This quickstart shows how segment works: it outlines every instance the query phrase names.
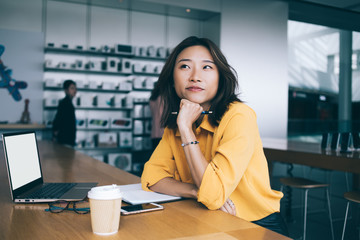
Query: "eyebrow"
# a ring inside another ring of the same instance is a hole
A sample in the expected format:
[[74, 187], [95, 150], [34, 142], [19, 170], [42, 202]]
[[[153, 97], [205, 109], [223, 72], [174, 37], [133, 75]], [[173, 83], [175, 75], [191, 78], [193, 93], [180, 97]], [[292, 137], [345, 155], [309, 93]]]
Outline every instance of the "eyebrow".
[[[180, 59], [177, 63], [189, 61], [191, 62], [193, 60], [189, 59]], [[215, 64], [214, 61], [208, 60], [204, 60], [201, 62], [206, 62], [210, 63]]]

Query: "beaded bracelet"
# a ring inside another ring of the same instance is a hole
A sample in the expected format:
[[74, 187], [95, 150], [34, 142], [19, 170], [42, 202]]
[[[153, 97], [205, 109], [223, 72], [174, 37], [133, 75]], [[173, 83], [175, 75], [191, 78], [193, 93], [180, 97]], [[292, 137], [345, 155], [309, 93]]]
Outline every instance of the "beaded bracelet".
[[181, 145], [182, 147], [192, 144], [197, 144], [200, 142], [198, 141], [193, 141], [186, 143], [182, 143]]

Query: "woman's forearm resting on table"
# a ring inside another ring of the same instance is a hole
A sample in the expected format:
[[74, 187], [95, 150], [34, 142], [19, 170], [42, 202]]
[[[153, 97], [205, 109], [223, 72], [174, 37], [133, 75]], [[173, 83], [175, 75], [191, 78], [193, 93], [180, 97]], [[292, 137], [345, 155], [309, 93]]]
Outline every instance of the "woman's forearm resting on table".
[[153, 185], [149, 187], [150, 190], [161, 193], [166, 194], [188, 198], [192, 198], [196, 199], [197, 197], [197, 193], [198, 189], [197, 188], [194, 184], [186, 183], [181, 182], [169, 177], [165, 178], [163, 178]]

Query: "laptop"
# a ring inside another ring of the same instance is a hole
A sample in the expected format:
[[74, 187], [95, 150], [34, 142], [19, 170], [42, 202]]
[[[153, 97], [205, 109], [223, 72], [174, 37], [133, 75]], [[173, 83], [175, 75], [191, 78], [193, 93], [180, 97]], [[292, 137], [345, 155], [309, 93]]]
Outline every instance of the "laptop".
[[2, 133], [4, 152], [6, 163], [12, 200], [16, 203], [25, 203], [48, 202], [61, 200], [72, 201], [77, 201], [82, 200], [86, 197], [89, 190], [98, 184], [96, 183], [45, 183], [43, 177], [35, 132], [15, 132], [13, 133]]

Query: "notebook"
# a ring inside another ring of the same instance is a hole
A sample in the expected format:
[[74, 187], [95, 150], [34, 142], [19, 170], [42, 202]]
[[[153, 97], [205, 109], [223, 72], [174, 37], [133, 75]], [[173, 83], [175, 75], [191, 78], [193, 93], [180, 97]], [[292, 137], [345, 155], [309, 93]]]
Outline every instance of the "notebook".
[[91, 188], [97, 185], [97, 183], [45, 183], [43, 177], [37, 144], [36, 136], [35, 132], [16, 132], [12, 133], [3, 133], [2, 135], [4, 152], [9, 180], [10, 189], [12, 200], [17, 203], [53, 202], [58, 200], [75, 201], [84, 199]]
[[166, 202], [178, 200], [182, 199], [181, 197], [164, 194], [157, 193], [155, 192], [151, 192], [143, 190], [140, 183], [136, 184], [120, 185], [120, 189], [122, 193], [122, 200], [128, 203], [133, 204], [155, 203], [156, 202]]

